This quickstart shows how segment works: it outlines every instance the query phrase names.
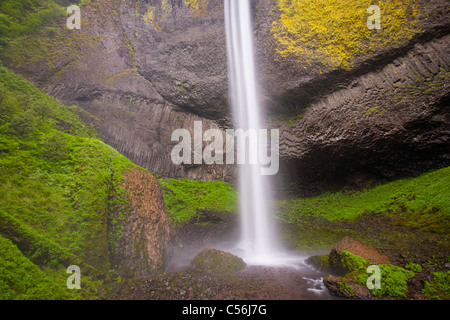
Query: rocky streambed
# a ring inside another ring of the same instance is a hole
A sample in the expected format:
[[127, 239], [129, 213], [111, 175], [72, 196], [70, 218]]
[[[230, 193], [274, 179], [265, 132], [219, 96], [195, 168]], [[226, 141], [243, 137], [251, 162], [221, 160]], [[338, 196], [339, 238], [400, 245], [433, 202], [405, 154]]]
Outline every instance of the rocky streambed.
[[[205, 253], [210, 256], [205, 260], [215, 261], [215, 265], [205, 261], [199, 262], [196, 257], [189, 267], [181, 272], [171, 272], [145, 277], [138, 277], [112, 282], [103, 294], [105, 299], [160, 300], [268, 300], [300, 300], [337, 299], [338, 297], [331, 294], [325, 287], [322, 280], [325, 273], [305, 264], [300, 263], [296, 265], [286, 266], [243, 265], [239, 263], [240, 270], [232, 272], [224, 271], [230, 268], [235, 270], [236, 264], [230, 261], [219, 263], [216, 259], [215, 255], [226, 255], [239, 261], [239, 258], [229, 253], [213, 249], [205, 249], [199, 255]], [[192, 264], [200, 264], [194, 269]]]
[[[344, 237], [331, 250], [328, 254], [305, 257], [300, 256], [290, 264], [270, 265], [248, 265], [240, 258], [230, 253], [214, 249], [204, 249], [194, 257], [187, 266], [163, 273], [149, 276], [123, 279], [117, 278], [106, 285], [100, 296], [105, 299], [158, 300], [318, 300], [341, 299], [402, 299], [411, 299], [420, 300], [433, 298], [448, 299], [449, 290], [448, 263], [439, 258], [415, 263], [406, 263], [407, 259], [395, 259], [396, 255], [389, 257], [349, 237]], [[380, 283], [376, 287], [375, 276], [379, 276]], [[374, 272], [369, 266], [376, 266], [379, 273]], [[375, 286], [370, 289], [369, 282]]]

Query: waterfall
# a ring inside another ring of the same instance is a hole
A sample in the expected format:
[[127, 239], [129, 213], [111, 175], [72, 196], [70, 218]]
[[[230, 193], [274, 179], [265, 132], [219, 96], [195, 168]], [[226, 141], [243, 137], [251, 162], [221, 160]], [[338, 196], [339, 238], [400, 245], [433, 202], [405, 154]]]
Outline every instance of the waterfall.
[[[244, 130], [253, 130], [258, 133], [263, 127], [262, 118], [262, 110], [258, 100], [254, 58], [252, 21], [251, 17], [249, 0], [225, 0], [225, 18], [227, 45], [229, 77], [231, 100], [233, 112], [237, 127]], [[278, 252], [278, 248], [275, 224], [271, 219], [272, 206], [269, 177], [261, 175], [261, 165], [259, 161], [255, 164], [251, 164], [247, 161], [239, 166], [239, 206], [241, 222], [241, 240], [240, 247], [243, 251], [243, 257], [246, 262], [265, 263], [272, 263]], [[258, 152], [257, 148], [249, 145], [248, 152]]]

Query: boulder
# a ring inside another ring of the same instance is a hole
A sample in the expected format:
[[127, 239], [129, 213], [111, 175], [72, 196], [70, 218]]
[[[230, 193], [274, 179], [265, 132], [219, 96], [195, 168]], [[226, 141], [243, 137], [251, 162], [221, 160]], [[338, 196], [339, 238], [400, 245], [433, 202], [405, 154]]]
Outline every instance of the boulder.
[[[355, 240], [345, 236], [331, 251], [326, 260], [326, 256], [311, 256], [307, 261], [318, 268], [322, 267], [322, 271], [334, 274], [339, 276], [330, 276], [324, 277], [323, 282], [333, 295], [355, 299], [367, 299], [386, 296], [393, 297], [405, 297], [409, 294], [408, 287], [408, 281], [415, 276], [413, 272], [394, 265], [390, 264], [389, 258]], [[380, 287], [370, 290], [367, 286], [367, 282], [371, 273], [366, 270], [371, 265], [377, 265], [380, 270]]]
[[122, 187], [124, 189], [128, 199], [128, 203], [125, 207], [125, 214], [121, 215], [117, 213], [116, 222], [111, 225], [109, 229], [115, 228], [117, 232], [109, 232], [117, 235], [116, 246], [110, 249], [114, 266], [122, 276], [144, 276], [155, 273], [163, 272], [173, 252], [172, 242], [173, 236], [173, 231], [167, 214], [165, 210], [161, 188], [154, 176], [145, 171], [134, 168], [125, 172]]
[[247, 264], [240, 258], [230, 253], [214, 249], [207, 248], [203, 250], [198, 254], [194, 258], [191, 262], [188, 268], [189, 272], [195, 273], [215, 275], [221, 276], [222, 275], [229, 275], [235, 272], [242, 270]]
[[370, 289], [367, 287], [370, 273], [367, 273], [365, 268], [360, 268], [349, 273], [344, 276], [334, 277], [332, 276], [324, 277], [323, 282], [325, 286], [329, 289], [332, 294], [343, 297], [349, 298], [366, 299], [374, 297], [377, 298], [385, 297], [398, 298], [405, 298], [410, 294], [409, 291], [408, 284], [412, 284], [416, 281], [411, 280], [414, 276], [414, 272], [402, 268], [391, 264], [383, 264], [378, 266], [380, 270], [380, 287]]
[[328, 255], [315, 255], [307, 258], [305, 262], [310, 265], [316, 268], [320, 271], [324, 272], [328, 272], [332, 270], [329, 263], [329, 259]]
[[390, 262], [388, 257], [379, 253], [375, 250], [366, 246], [360, 242], [346, 236], [337, 243], [334, 248], [331, 249], [329, 256], [329, 263], [331, 268], [338, 273], [343, 274], [349, 273], [362, 266], [366, 262], [373, 264], [389, 264]]
[[327, 276], [329, 277], [324, 277], [323, 281], [324, 285], [328, 288], [333, 295], [341, 297], [357, 299], [369, 299], [373, 297], [371, 291], [365, 286], [356, 282], [354, 279], [343, 277], [335, 277]]

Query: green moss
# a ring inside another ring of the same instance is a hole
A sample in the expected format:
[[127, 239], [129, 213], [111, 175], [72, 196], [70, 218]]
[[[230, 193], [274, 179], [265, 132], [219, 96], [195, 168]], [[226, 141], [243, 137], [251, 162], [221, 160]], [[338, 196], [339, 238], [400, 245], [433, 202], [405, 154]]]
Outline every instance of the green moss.
[[198, 209], [212, 210], [218, 212], [235, 212], [237, 204], [237, 192], [227, 183], [220, 181], [180, 180], [161, 178], [158, 181], [162, 188], [166, 210], [173, 225], [179, 225], [188, 221], [197, 214]]
[[[8, 46], [1, 51], [1, 57], [3, 61], [7, 61], [9, 65], [14, 65], [16, 69], [25, 68], [35, 65], [44, 64], [54, 70], [56, 77], [63, 71], [73, 67], [72, 62], [77, 60], [80, 56], [82, 48], [91, 49], [90, 44], [98, 40], [88, 34], [83, 32], [77, 33], [70, 32], [63, 24], [56, 26], [54, 34], [50, 37], [44, 29], [37, 29], [33, 35], [29, 35], [16, 38], [10, 42]], [[64, 66], [61, 66], [61, 62], [64, 62]], [[59, 70], [55, 69], [62, 68]]]
[[81, 295], [80, 291], [67, 289], [65, 279], [49, 276], [42, 270], [23, 255], [21, 251], [9, 240], [0, 235], [0, 299], [5, 300], [16, 299], [20, 300], [39, 299], [80, 299]]
[[349, 284], [350, 280], [346, 278], [342, 278], [340, 282], [339, 283], [339, 290], [344, 296], [349, 297], [354, 297], [355, 295], [354, 291], [351, 285]]
[[425, 230], [444, 234], [450, 232], [450, 197], [446, 196], [450, 193], [450, 167], [426, 173], [417, 177], [397, 180], [359, 191], [348, 192], [326, 193], [316, 197], [284, 200], [277, 202], [282, 212], [280, 217], [283, 221], [291, 223], [300, 223], [308, 214], [317, 217], [321, 217], [329, 221], [358, 218], [367, 212], [381, 213], [386, 216], [391, 216], [395, 215], [404, 218], [404, 223], [410, 226]]
[[74, 290], [68, 289], [66, 283], [69, 275], [66, 271], [66, 267], [58, 268], [40, 267], [28, 259], [17, 247], [13, 242], [0, 235], [0, 300], [29, 300], [90, 299], [98, 299], [97, 294], [97, 290], [100, 286], [100, 282], [91, 276], [86, 274], [86, 268], [81, 264], [81, 285], [82, 290]]
[[308, 263], [312, 265], [316, 268], [321, 271], [326, 272], [330, 271], [331, 269], [329, 261], [329, 256], [327, 255], [312, 255], [314, 256], [310, 256], [306, 261]]
[[445, 272], [432, 272], [433, 278], [431, 281], [427, 281], [424, 286], [423, 292], [425, 297], [428, 299], [437, 300], [450, 300], [450, 271]]
[[[9, 0], [0, 2], [0, 48], [8, 43], [16, 37], [31, 34], [44, 25], [55, 24], [64, 20], [60, 20], [65, 16], [66, 12], [64, 7], [58, 4], [59, 0], [42, 1], [30, 0], [26, 1], [20, 0]], [[43, 28], [51, 37], [53, 33], [52, 27]]]
[[[122, 173], [129, 168], [137, 166], [109, 146], [97, 139], [91, 128], [86, 127], [74, 112], [76, 107], [68, 108], [43, 93], [20, 77], [16, 76], [0, 65], [0, 183], [0, 235], [11, 240], [25, 258], [38, 268], [45, 269], [50, 279], [68, 276], [60, 276], [58, 272], [73, 264], [79, 265], [83, 275], [97, 277], [110, 269], [110, 254], [116, 254], [123, 230], [122, 222], [127, 209], [127, 199], [121, 186], [123, 179]], [[8, 297], [19, 298], [27, 296], [38, 298], [26, 287], [19, 293], [5, 293]], [[20, 123], [13, 119], [26, 119]], [[0, 260], [10, 259], [1, 255]], [[55, 298], [60, 296], [55, 290]], [[47, 295], [41, 292], [44, 299]]]
[[108, 79], [107, 78], [105, 83], [108, 84], [115, 83], [118, 79], [125, 78], [132, 76], [135, 74], [136, 74], [137, 70], [136, 68], [131, 68], [133, 69], [126, 69], [124, 70], [120, 73], [114, 74], [110, 77]]
[[346, 251], [342, 251], [340, 254], [340, 259], [339, 264], [343, 269], [347, 270], [347, 273], [364, 269], [368, 266], [368, 262], [364, 259], [362, 257], [358, 256]]
[[[380, 289], [376, 289], [371, 290], [372, 294], [376, 297], [388, 296], [393, 297], [406, 297], [408, 291], [407, 282], [409, 279], [414, 277], [414, 272], [389, 264], [384, 265], [377, 265], [380, 269], [381, 283]], [[358, 284], [366, 285], [369, 274], [362, 270], [360, 270], [346, 276], [354, 278]]]
[[410, 270], [416, 273], [422, 272], [422, 266], [419, 264], [413, 263], [409, 263], [405, 265], [405, 269]]

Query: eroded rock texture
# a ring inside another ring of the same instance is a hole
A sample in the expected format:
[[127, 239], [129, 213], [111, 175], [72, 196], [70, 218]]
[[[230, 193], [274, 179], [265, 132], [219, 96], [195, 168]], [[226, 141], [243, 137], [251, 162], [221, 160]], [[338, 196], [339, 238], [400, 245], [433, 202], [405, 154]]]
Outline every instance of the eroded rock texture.
[[130, 169], [124, 173], [124, 179], [122, 186], [128, 199], [127, 210], [123, 217], [116, 217], [118, 222], [114, 227], [119, 228], [120, 236], [117, 245], [117, 250], [112, 250], [112, 261], [122, 275], [129, 276], [145, 276], [154, 273], [163, 272], [172, 254], [172, 245], [173, 231], [168, 217], [164, 209], [164, 202], [161, 189], [156, 179], [150, 174], [144, 171], [137, 169]]
[[[282, 25], [282, 15], [297, 16], [276, 0], [252, 0], [257, 67], [262, 103], [267, 107], [269, 128], [281, 128], [281, 152], [280, 189], [303, 195], [310, 195], [346, 185], [361, 186], [369, 179], [390, 179], [448, 165], [450, 161], [449, 132], [449, 26], [446, 0], [394, 2], [383, 10], [382, 31], [376, 34], [364, 33], [355, 46], [336, 56], [322, 54], [333, 50], [335, 43], [327, 41], [327, 30], [335, 31], [332, 19], [325, 25], [314, 26], [307, 18], [295, 23], [311, 23], [311, 30], [321, 26], [325, 36], [305, 38], [273, 27]], [[0, 54], [4, 64], [25, 76], [47, 92], [69, 105], [75, 103], [90, 114], [81, 114], [86, 122], [95, 124], [104, 140], [136, 163], [153, 172], [173, 177], [232, 180], [234, 171], [232, 166], [180, 166], [172, 163], [170, 153], [175, 143], [170, 140], [173, 129], [186, 128], [192, 131], [194, 120], [203, 121], [203, 128], [218, 127], [222, 129], [232, 126], [233, 120], [230, 114], [223, 0], [164, 0], [128, 1], [102, 0], [82, 5], [82, 30], [68, 32], [64, 22], [56, 35], [23, 38], [13, 43]], [[352, 30], [366, 23], [365, 3], [351, 8], [352, 1], [324, 2], [324, 8], [332, 7], [335, 12], [357, 10], [362, 13], [361, 19], [342, 26], [330, 39], [337, 36], [353, 45]], [[280, 43], [291, 36], [292, 53], [282, 54]], [[299, 48], [307, 48], [305, 56], [295, 55]], [[314, 6], [316, 2], [305, 1], [304, 5]]]
[[449, 35], [423, 44], [418, 43], [404, 56], [400, 57], [378, 70], [367, 73], [355, 79], [349, 86], [335, 91], [311, 106], [299, 117], [283, 127], [281, 154], [286, 158], [295, 160], [296, 166], [293, 170], [297, 172], [300, 181], [334, 180], [333, 176], [352, 177], [355, 172], [363, 172], [372, 176], [388, 178], [403, 175], [415, 174], [425, 170], [448, 165], [450, 146], [450, 120], [448, 79]]

